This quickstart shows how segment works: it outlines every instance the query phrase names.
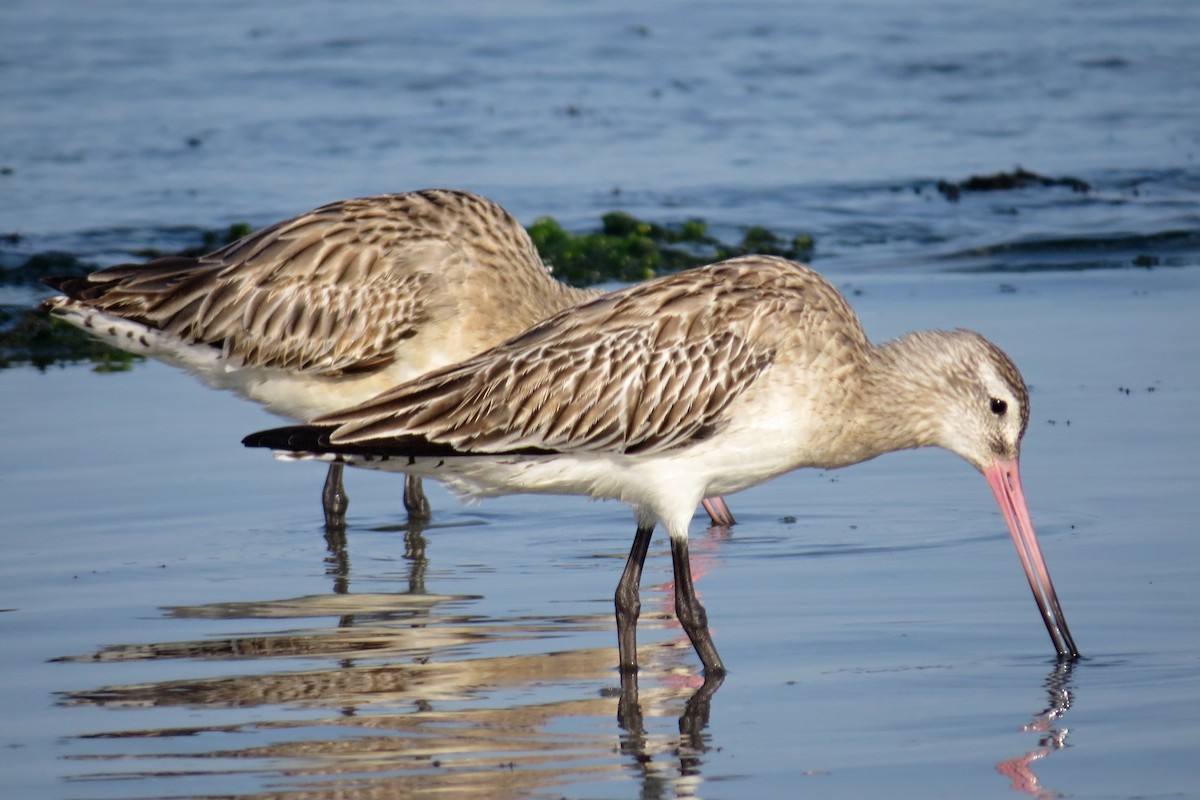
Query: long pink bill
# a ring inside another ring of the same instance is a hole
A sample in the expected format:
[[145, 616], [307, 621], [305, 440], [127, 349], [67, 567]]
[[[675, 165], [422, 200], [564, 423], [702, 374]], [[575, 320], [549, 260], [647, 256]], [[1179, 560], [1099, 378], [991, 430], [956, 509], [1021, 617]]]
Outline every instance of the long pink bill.
[[993, 465], [982, 472], [994, 494], [1007, 523], [1027, 578], [1048, 631], [1060, 658], [1076, 659], [1079, 654], [1068, 627], [1037, 540], [1023, 492], [1017, 459], [1006, 461], [998, 459]]

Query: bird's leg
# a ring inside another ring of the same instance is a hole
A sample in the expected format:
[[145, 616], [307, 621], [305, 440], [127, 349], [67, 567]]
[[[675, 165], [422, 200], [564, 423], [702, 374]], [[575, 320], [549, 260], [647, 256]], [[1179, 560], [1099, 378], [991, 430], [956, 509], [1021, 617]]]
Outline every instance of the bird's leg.
[[691, 574], [687, 535], [680, 536], [670, 535], [676, 599], [675, 604], [677, 618], [687, 634], [703, 665], [706, 676], [717, 676], [725, 674], [726, 670], [713, 642], [709, 631], [706, 611], [696, 596]]
[[345, 518], [349, 502], [343, 483], [343, 475], [344, 465], [340, 463], [330, 463], [322, 494], [322, 501], [325, 518], [326, 530], [345, 529]]
[[410, 521], [425, 521], [431, 517], [431, 508], [428, 500], [423, 491], [422, 479], [418, 476], [406, 474], [403, 497], [403, 501]]
[[708, 514], [713, 525], [720, 527], [729, 527], [737, 523], [724, 500], [721, 496], [714, 496], [714, 497], [702, 499], [701, 503], [705, 510]]
[[638, 671], [638, 663], [636, 641], [636, 628], [641, 606], [639, 594], [639, 589], [643, 566], [652, 537], [654, 523], [645, 526], [639, 525], [625, 567], [614, 596], [619, 650], [619, 667], [622, 673], [632, 673]]

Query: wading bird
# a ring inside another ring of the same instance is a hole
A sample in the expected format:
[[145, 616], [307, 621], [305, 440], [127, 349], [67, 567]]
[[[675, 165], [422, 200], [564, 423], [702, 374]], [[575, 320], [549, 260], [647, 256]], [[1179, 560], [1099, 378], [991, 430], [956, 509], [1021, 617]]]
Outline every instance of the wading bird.
[[[515, 335], [548, 316], [600, 293], [567, 286], [550, 275], [527, 232], [512, 215], [490, 200], [465, 191], [432, 189], [337, 201], [270, 226], [205, 256], [169, 256], [143, 264], [119, 265], [81, 277], [50, 277], [44, 282], [64, 294], [44, 301], [50, 312], [115, 347], [183, 367], [212, 387], [229, 389], [285, 417], [301, 422], [355, 404], [433, 369], [465, 359]], [[322, 497], [328, 526], [343, 525], [347, 503], [340, 462], [331, 464]], [[428, 517], [429, 507], [417, 475], [405, 484], [404, 504], [414, 518]], [[730, 525], [735, 521], [721, 497], [703, 500], [714, 524]]]
[[737, 492], [799, 467], [840, 468], [898, 450], [934, 445], [955, 452], [983, 473], [1001, 508], [1054, 646], [1062, 659], [1078, 656], [1032, 528], [1018, 469], [1019, 447], [1030, 416], [1027, 389], [1013, 361], [984, 337], [968, 330], [916, 332], [873, 346], [844, 297], [823, 277], [805, 266], [774, 257], [744, 257], [660, 278], [598, 297], [556, 315], [484, 353], [400, 385], [364, 404], [319, 418], [311, 425], [259, 432], [244, 439], [248, 446], [274, 448], [283, 458], [308, 457], [435, 477], [466, 496], [486, 496], [520, 492], [570, 494], [617, 499], [632, 505], [637, 524], [633, 544], [615, 594], [620, 670], [637, 670], [636, 633], [641, 572], [654, 527], [661, 521], [670, 539], [676, 590], [676, 612], [709, 676], [725, 672], [691, 582], [687, 529], [696, 503], [704, 496]]

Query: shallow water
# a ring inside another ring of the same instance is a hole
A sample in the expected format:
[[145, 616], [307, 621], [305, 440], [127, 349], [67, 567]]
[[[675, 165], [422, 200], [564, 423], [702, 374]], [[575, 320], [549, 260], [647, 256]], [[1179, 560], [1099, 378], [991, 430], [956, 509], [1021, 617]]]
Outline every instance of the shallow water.
[[657, 541], [648, 566], [640, 729], [619, 723], [610, 597], [633, 526], [624, 507], [569, 498], [506, 498], [467, 508], [433, 488], [434, 526], [408, 532], [392, 477], [351, 472], [352, 524], [344, 544], [322, 537], [317, 491], [322, 471], [242, 450], [230, 435], [272, 423], [265, 413], [154, 363], [117, 376], [77, 368], [0, 372], [3, 395], [22, 400], [0, 432], [14, 455], [0, 468], [9, 534], [2, 568], [6, 730], [0, 752], [8, 785], [27, 797], [321, 796], [330, 791], [503, 796], [785, 796], [801, 790], [816, 796], [1005, 796], [1016, 789], [1095, 797], [1186, 796], [1195, 785], [1194, 748], [1200, 709], [1196, 517], [1193, 408], [1200, 389], [1194, 318], [1200, 282], [1194, 269], [1016, 276], [1002, 292], [995, 277], [856, 278], [856, 304], [874, 336], [931, 323], [972, 323], [1008, 348], [1031, 379], [1035, 408], [1023, 458], [1034, 517], [1084, 660], [1070, 668], [1057, 667], [1004, 530], [982, 481], [954, 457], [934, 452], [898, 454], [837, 473], [795, 473], [731, 499], [740, 523], [730, 531], [696, 529], [693, 558], [714, 634], [732, 673], [713, 695], [706, 723], [687, 701], [701, 684], [694, 656], [671, 620], [665, 542]]
[[[672, 615], [666, 542], [656, 539], [647, 567], [638, 711], [621, 702], [610, 600], [633, 529], [623, 505], [515, 496], [466, 507], [432, 485], [433, 525], [407, 529], [394, 476], [348, 473], [352, 523], [343, 542], [321, 530], [318, 465], [276, 463], [237, 440], [278, 420], [157, 363], [110, 375], [80, 366], [0, 371], [0, 486], [7, 556], [0, 566], [0, 768], [6, 796], [29, 798], [425, 796], [550, 797], [1193, 797], [1200, 718], [1196, 407], [1200, 394], [1200, 198], [1197, 14], [1190, 2], [1115, 3], [895, 4], [881, 1], [817, 6], [693, 4], [453, 4], [416, 14], [388, 4], [205, 4], [12, 2], [0, 8], [1, 230], [22, 232], [0, 246], [5, 265], [52, 246], [105, 262], [141, 247], [191, 244], [199, 227], [246, 219], [262, 224], [337, 197], [438, 184], [484, 190], [528, 221], [545, 212], [582, 227], [613, 206], [664, 222], [699, 214], [726, 231], [754, 222], [817, 236], [817, 265], [846, 291], [874, 339], [919, 327], [974, 327], [1004, 346], [1032, 384], [1033, 415], [1022, 461], [1034, 519], [1083, 659], [1058, 666], [984, 481], [944, 452], [900, 453], [836, 473], [798, 472], [729, 499], [739, 522], [731, 531], [693, 529], [693, 567], [730, 677], [706, 687]], [[1017, 165], [1088, 180], [1094, 190], [1038, 189], [944, 200], [933, 183]]]

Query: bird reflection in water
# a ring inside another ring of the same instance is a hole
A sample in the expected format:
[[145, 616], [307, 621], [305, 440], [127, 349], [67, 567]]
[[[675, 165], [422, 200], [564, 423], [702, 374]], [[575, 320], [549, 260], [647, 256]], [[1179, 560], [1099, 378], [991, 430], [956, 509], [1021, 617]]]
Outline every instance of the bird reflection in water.
[[[403, 531], [404, 550], [403, 559], [408, 565], [408, 593], [413, 594], [425, 594], [424, 578], [427, 562], [425, 553], [426, 541], [423, 532], [431, 527], [427, 520], [409, 519], [403, 525], [381, 527], [374, 529], [381, 531]], [[350, 588], [351, 570], [346, 526], [326, 526], [323, 531], [328, 553], [325, 558], [325, 572], [333, 581], [332, 591], [336, 594], [349, 594]]]
[[[58, 694], [60, 706], [120, 709], [122, 729], [93, 732], [76, 740], [79, 750], [65, 756], [82, 768], [73, 781], [160, 782], [159, 794], [178, 794], [179, 780], [222, 780], [224, 776], [252, 776], [255, 790], [238, 796], [268, 798], [400, 796], [517, 798], [581, 783], [639, 780], [644, 796], [693, 796], [701, 782], [710, 705], [721, 679], [703, 680], [689, 661], [687, 640], [643, 645], [643, 671], [617, 679], [611, 647], [588, 647], [545, 653], [538, 640], [564, 641], [611, 631], [611, 615], [480, 617], [471, 607], [478, 598], [429, 594], [424, 589], [426, 535], [416, 526], [405, 528], [408, 592], [391, 593], [351, 592], [350, 548], [344, 535], [329, 534], [326, 572], [333, 581], [332, 593], [257, 602], [228, 602], [163, 609], [172, 620], [286, 620], [281, 631], [149, 644], [116, 645], [61, 661], [125, 663], [142, 678], [135, 664], [174, 661], [192, 667], [200, 677], [120, 684]], [[204, 715], [205, 724], [163, 727], [173, 708]], [[300, 659], [322, 659], [327, 668], [294, 669]], [[677, 722], [678, 733], [662, 730], [666, 718]], [[665, 629], [670, 617], [646, 621]], [[170, 746], [185, 740], [199, 747]]]
[[1016, 757], [998, 763], [995, 770], [1010, 779], [1012, 790], [1046, 800], [1064, 796], [1058, 792], [1044, 788], [1032, 768], [1034, 763], [1067, 746], [1068, 729], [1058, 725], [1072, 704], [1071, 678], [1076, 662], [1059, 661], [1044, 682], [1049, 704], [1022, 727], [1022, 732], [1038, 733], [1038, 748]]

